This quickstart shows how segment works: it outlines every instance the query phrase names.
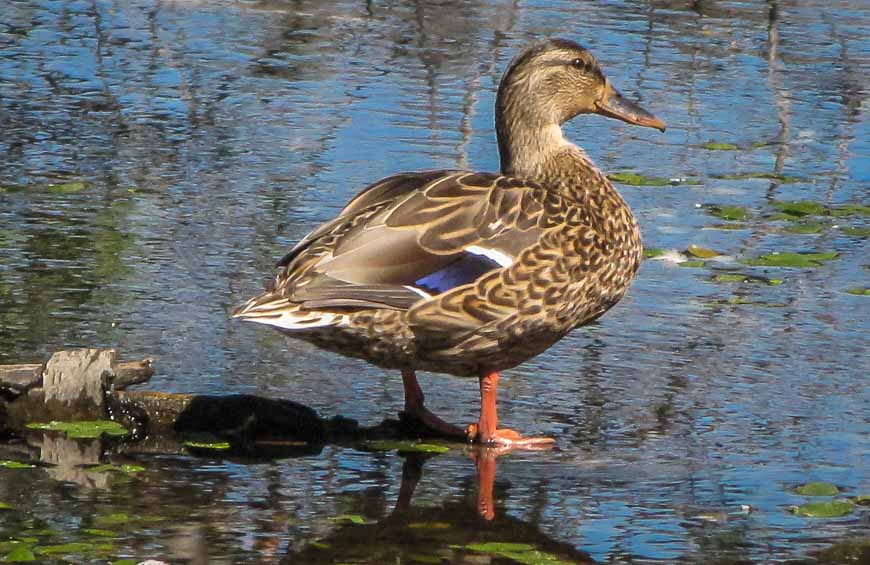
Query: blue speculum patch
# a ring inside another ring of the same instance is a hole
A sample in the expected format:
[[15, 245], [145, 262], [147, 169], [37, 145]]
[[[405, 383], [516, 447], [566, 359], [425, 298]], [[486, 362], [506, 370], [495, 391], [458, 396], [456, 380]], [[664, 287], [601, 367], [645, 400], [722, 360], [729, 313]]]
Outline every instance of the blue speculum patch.
[[472, 282], [487, 272], [502, 267], [497, 262], [487, 257], [466, 252], [463, 256], [446, 267], [416, 281], [415, 285], [432, 294], [439, 294], [456, 287]]

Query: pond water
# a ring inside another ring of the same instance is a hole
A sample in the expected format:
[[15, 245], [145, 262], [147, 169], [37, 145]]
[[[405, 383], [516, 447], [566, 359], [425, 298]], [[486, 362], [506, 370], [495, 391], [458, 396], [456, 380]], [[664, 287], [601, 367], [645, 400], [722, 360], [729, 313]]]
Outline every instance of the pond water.
[[[514, 53], [533, 39], [560, 35], [591, 47], [615, 85], [669, 124], [665, 134], [593, 116], [575, 119], [565, 130], [607, 173], [630, 172], [668, 180], [664, 186], [617, 185], [639, 218], [650, 255], [627, 297], [598, 323], [574, 332], [547, 353], [502, 375], [501, 418], [516, 429], [559, 438], [553, 452], [509, 452], [496, 460], [493, 521], [480, 519], [477, 506], [494, 461], [475, 461], [461, 445], [431, 457], [332, 445], [298, 457], [244, 458], [217, 455], [127, 455], [139, 472], [87, 472], [66, 454], [37, 469], [1, 469], [0, 558], [27, 546], [43, 561], [96, 562], [158, 558], [171, 563], [685, 563], [856, 562], [870, 555], [870, 511], [856, 504], [842, 517], [812, 518], [790, 513], [791, 506], [870, 495], [870, 316], [868, 239], [870, 195], [870, 18], [865, 1], [577, 1], [423, 0], [414, 2], [25, 0], [2, 3], [0, 17], [0, 363], [41, 361], [59, 348], [116, 347], [126, 359], [156, 358], [150, 389], [215, 394], [247, 393], [302, 402], [325, 416], [339, 415], [372, 425], [396, 414], [403, 404], [400, 375], [314, 349], [262, 327], [229, 321], [228, 310], [259, 290], [277, 258], [312, 227], [334, 215], [361, 186], [396, 171], [443, 168], [498, 169], [491, 108], [499, 76]], [[423, 373], [420, 378], [432, 410], [457, 424], [474, 420], [479, 399], [474, 381]], [[775, 252], [793, 252], [838, 253], [794, 268], [745, 263]], [[813, 481], [833, 483], [841, 492], [832, 498], [798, 495], [793, 487]], [[712, 260], [685, 256], [689, 244], [718, 251]], [[2, 448], [6, 460], [20, 444], [10, 439]]]

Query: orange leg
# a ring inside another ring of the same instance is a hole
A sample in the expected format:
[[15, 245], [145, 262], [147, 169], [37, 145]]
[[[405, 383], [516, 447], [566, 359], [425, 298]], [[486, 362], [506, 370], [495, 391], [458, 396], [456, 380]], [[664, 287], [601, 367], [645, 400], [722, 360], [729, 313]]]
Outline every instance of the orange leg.
[[493, 446], [497, 445], [535, 449], [546, 448], [553, 443], [555, 439], [544, 437], [524, 437], [514, 430], [506, 429], [498, 429], [497, 404], [497, 387], [499, 376], [496, 371], [483, 374], [480, 378], [481, 411], [479, 421], [477, 425], [472, 424], [468, 426], [467, 433], [470, 440], [486, 445]]
[[403, 415], [415, 419], [428, 430], [438, 435], [457, 438], [466, 438], [466, 432], [458, 427], [446, 422], [428, 410], [424, 405], [424, 396], [413, 369], [403, 369], [402, 373], [405, 401]]

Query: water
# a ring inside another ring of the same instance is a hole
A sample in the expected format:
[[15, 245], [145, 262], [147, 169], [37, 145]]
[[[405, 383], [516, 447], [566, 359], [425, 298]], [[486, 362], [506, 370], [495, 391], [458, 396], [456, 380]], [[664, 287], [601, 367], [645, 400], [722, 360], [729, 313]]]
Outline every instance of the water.
[[[591, 47], [615, 85], [668, 123], [665, 135], [597, 117], [578, 118], [565, 129], [606, 170], [700, 180], [701, 185], [620, 188], [641, 222], [647, 247], [682, 250], [692, 242], [741, 259], [775, 251], [839, 251], [839, 258], [812, 269], [742, 268], [738, 271], [783, 279], [783, 285], [715, 283], [710, 279], [733, 261], [683, 269], [667, 261], [646, 261], [628, 296], [596, 325], [576, 331], [549, 352], [503, 376], [500, 405], [504, 422], [525, 432], [558, 436], [556, 452], [514, 452], [498, 458], [493, 524], [477, 518], [478, 481], [474, 461], [458, 448], [425, 461], [331, 445], [304, 457], [255, 460], [215, 457], [131, 455], [146, 471], [129, 476], [91, 473], [69, 464], [33, 470], [0, 469], [0, 500], [17, 508], [0, 514], [3, 537], [37, 536], [41, 545], [91, 539], [84, 529], [113, 529], [101, 554], [69, 553], [73, 562], [156, 557], [175, 563], [426, 562], [509, 562], [456, 546], [495, 541], [525, 543], [567, 562], [758, 563], [820, 559], [819, 550], [870, 535], [870, 516], [864, 506], [841, 518], [809, 519], [787, 510], [808, 500], [790, 489], [814, 479], [835, 483], [846, 497], [870, 493], [868, 299], [845, 291], [868, 286], [867, 240], [847, 230], [867, 227], [867, 216], [823, 217], [819, 234], [789, 234], [786, 222], [770, 220], [775, 200], [813, 200], [827, 206], [868, 203], [870, 126], [867, 116], [870, 17], [863, 2], [419, 2], [113, 2], [7, 1], [0, 13], [0, 363], [36, 361], [73, 346], [116, 347], [129, 360], [153, 355], [158, 371], [148, 388], [210, 394], [248, 393], [297, 400], [328, 416], [339, 414], [371, 425], [396, 414], [403, 402], [399, 376], [286, 339], [264, 328], [228, 321], [228, 309], [259, 290], [275, 259], [316, 224], [330, 218], [363, 185], [396, 171], [448, 167], [498, 168], [491, 109], [500, 73], [515, 52], [534, 38], [558, 34]], [[473, 381], [423, 374], [421, 380], [431, 409], [457, 424], [476, 418], [477, 396]], [[741, 230], [708, 229], [721, 222], [698, 204], [738, 205], [753, 213]], [[736, 172], [798, 177], [797, 181], [719, 178]], [[709, 141], [737, 144], [735, 152], [703, 149]]]

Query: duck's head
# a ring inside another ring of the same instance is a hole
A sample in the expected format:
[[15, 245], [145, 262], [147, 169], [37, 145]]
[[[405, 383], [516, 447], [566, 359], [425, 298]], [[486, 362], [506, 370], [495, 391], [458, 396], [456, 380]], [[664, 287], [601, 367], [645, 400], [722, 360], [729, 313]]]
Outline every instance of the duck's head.
[[640, 126], [651, 127], [664, 131], [665, 126], [662, 121], [636, 104], [624, 98], [605, 76], [598, 63], [589, 51], [575, 42], [563, 39], [550, 39], [530, 46], [511, 61], [499, 87], [496, 106], [497, 124], [501, 128], [515, 126], [536, 128], [562, 124], [580, 114], [587, 113], [596, 113]]

